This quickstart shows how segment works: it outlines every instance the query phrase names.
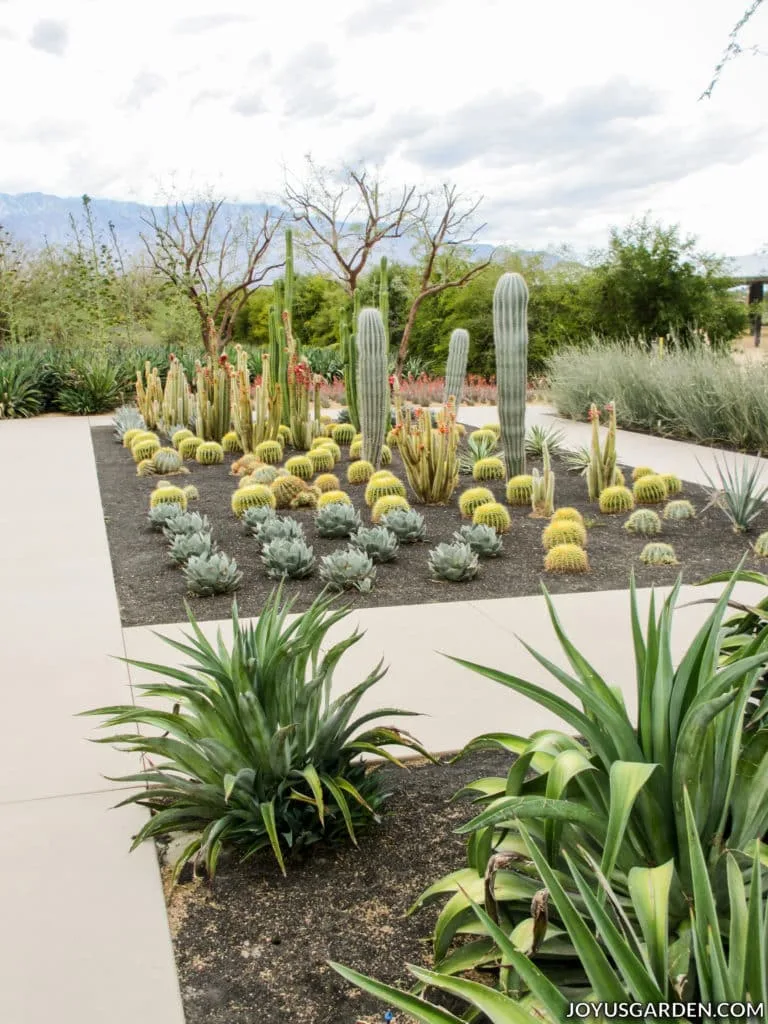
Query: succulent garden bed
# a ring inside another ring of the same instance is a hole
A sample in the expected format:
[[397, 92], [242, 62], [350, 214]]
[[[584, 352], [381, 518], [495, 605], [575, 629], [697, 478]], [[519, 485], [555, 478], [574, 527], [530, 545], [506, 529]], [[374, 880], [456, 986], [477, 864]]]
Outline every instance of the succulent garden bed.
[[[627, 588], [631, 567], [640, 586], [671, 584], [680, 572], [688, 583], [733, 566], [747, 552], [746, 567], [763, 568], [764, 562], [753, 555], [747, 537], [734, 533], [719, 508], [702, 512], [709, 494], [697, 485], [684, 483], [682, 498], [690, 500], [699, 514], [695, 519], [676, 523], [664, 521], [658, 540], [672, 545], [679, 564], [647, 566], [638, 559], [648, 538], [628, 534], [623, 527], [627, 514], [604, 515], [587, 498], [586, 482], [554, 456], [552, 463], [556, 478], [555, 507], [576, 507], [587, 522], [588, 573], [545, 573], [542, 532], [548, 520], [529, 517], [529, 506], [509, 508], [512, 524], [499, 557], [482, 559], [476, 578], [460, 583], [434, 581], [428, 571], [428, 553], [437, 543], [450, 541], [455, 531], [471, 520], [461, 518], [457, 498], [475, 482], [464, 474], [448, 506], [412, 505], [426, 516], [426, 538], [422, 542], [400, 545], [395, 561], [379, 565], [371, 592], [347, 591], [347, 596], [359, 608], [521, 596], [539, 593], [542, 580], [553, 594]], [[129, 452], [118, 443], [109, 427], [92, 429], [101, 494], [123, 626], [134, 626], [186, 620], [184, 601], [188, 600], [196, 617], [203, 620], [228, 618], [232, 596], [188, 597], [182, 571], [170, 560], [162, 534], [152, 530], [147, 520], [148, 501], [158, 477], [139, 478]], [[236, 455], [226, 454], [224, 464], [207, 466], [188, 461], [189, 475], [168, 478], [170, 482], [196, 485], [200, 495], [189, 507], [209, 518], [214, 539], [223, 551], [235, 558], [244, 578], [236, 597], [243, 616], [258, 614], [276, 582], [265, 573], [258, 544], [231, 511], [231, 497], [239, 482], [229, 472]], [[311, 508], [282, 512], [300, 522], [317, 558], [346, 547], [346, 540], [318, 537]], [[316, 571], [305, 579], [286, 580], [285, 593], [296, 596], [296, 611], [307, 608], [324, 586]], [[342, 459], [333, 469], [367, 526], [371, 514], [364, 501], [364, 485], [347, 484], [348, 448], [342, 448]], [[768, 529], [768, 513], [762, 511], [752, 526], [751, 538]], [[500, 481], [483, 481], [499, 501], [504, 502], [504, 484]], [[390, 469], [403, 481], [406, 477], [396, 449]], [[622, 467], [629, 483], [631, 467]], [[540, 460], [531, 459], [530, 466], [541, 466]]]
[[408, 908], [434, 880], [462, 863], [464, 839], [450, 831], [473, 815], [468, 801], [449, 803], [456, 790], [481, 776], [507, 771], [511, 757], [505, 753], [472, 754], [454, 765], [421, 765], [404, 770], [386, 766], [388, 799], [383, 823], [360, 837], [359, 848], [313, 849], [305, 863], [293, 863], [285, 879], [268, 851], [243, 864], [221, 860], [213, 886], [200, 880], [176, 886], [169, 898], [169, 912], [187, 1024], [249, 1024], [256, 1019], [284, 1024], [352, 1024], [384, 1021], [385, 1006], [348, 984], [326, 965], [330, 958], [392, 983], [408, 983], [404, 963], [431, 964], [431, 946], [425, 939], [434, 924], [437, 910], [428, 907], [405, 919]]

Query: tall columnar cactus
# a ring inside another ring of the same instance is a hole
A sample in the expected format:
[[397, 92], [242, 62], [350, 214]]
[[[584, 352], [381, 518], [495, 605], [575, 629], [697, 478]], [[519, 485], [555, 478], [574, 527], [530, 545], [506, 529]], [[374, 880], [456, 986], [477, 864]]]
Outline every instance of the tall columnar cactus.
[[[287, 345], [288, 361], [287, 372], [288, 423], [295, 448], [309, 451], [313, 440], [321, 431], [318, 378], [314, 376], [306, 359], [299, 354], [299, 347], [292, 333], [289, 311], [283, 310], [283, 324]], [[310, 414], [310, 394], [314, 389], [314, 414]]]
[[381, 257], [380, 268], [379, 295], [379, 300], [378, 307], [383, 321], [388, 347], [390, 338], [389, 327], [389, 278], [387, 257]]
[[378, 469], [381, 463], [381, 457], [385, 436], [385, 425], [390, 401], [388, 367], [388, 349], [385, 328], [380, 312], [374, 308], [365, 308], [360, 313], [357, 324], [357, 385], [360, 425], [363, 436], [362, 458]]
[[[285, 422], [288, 416], [288, 364], [289, 360], [288, 341], [285, 324], [286, 313], [288, 320], [288, 326], [291, 327], [295, 289], [295, 276], [293, 254], [292, 232], [287, 228], [285, 236], [285, 271], [283, 281], [278, 280], [273, 283], [273, 302], [270, 308], [268, 321], [270, 366], [271, 370], [270, 389], [270, 399], [275, 406], [278, 422]], [[296, 357], [300, 358], [300, 348], [298, 340], [294, 338]]]
[[354, 292], [353, 305], [352, 326], [350, 330], [345, 314], [341, 314], [339, 335], [340, 341], [340, 347], [344, 369], [344, 380], [346, 400], [350, 421], [358, 433], [360, 429], [360, 424], [357, 394], [357, 352], [356, 339], [357, 323], [360, 310], [359, 292]]
[[515, 273], [505, 273], [500, 278], [495, 288], [493, 300], [493, 316], [499, 419], [501, 427], [501, 442], [505, 457], [507, 477], [525, 474], [525, 414], [527, 379], [528, 328], [527, 321], [528, 290], [522, 275]]
[[543, 447], [543, 471], [541, 475], [535, 467], [532, 472], [531, 502], [532, 508], [531, 516], [537, 518], [550, 518], [554, 511], [554, 499], [555, 475], [551, 469], [549, 447], [545, 440]]
[[196, 373], [196, 418], [195, 423], [197, 435], [205, 441], [221, 441], [222, 437], [230, 430], [231, 420], [231, 368], [226, 354], [222, 354], [215, 362], [209, 356], [204, 367], [198, 360], [195, 365]]
[[163, 393], [162, 412], [162, 420], [164, 425], [168, 427], [174, 424], [187, 425], [190, 421], [192, 402], [191, 391], [183, 365], [172, 353], [169, 358], [169, 368]]
[[146, 360], [143, 381], [141, 373], [137, 371], [136, 386], [136, 403], [148, 429], [153, 430], [158, 426], [162, 415], [163, 390], [158, 370]]
[[446, 402], [453, 396], [456, 409], [460, 406], [462, 397], [466, 373], [469, 345], [469, 333], [465, 329], [457, 328], [451, 333], [445, 375], [445, 390], [444, 401]]
[[592, 434], [590, 450], [590, 460], [587, 470], [589, 501], [597, 501], [602, 491], [616, 483], [616, 420], [615, 403], [611, 401], [605, 409], [609, 414], [608, 431], [604, 447], [601, 447], [599, 434], [600, 414], [596, 404], [592, 404], [589, 413], [589, 419], [592, 425]]

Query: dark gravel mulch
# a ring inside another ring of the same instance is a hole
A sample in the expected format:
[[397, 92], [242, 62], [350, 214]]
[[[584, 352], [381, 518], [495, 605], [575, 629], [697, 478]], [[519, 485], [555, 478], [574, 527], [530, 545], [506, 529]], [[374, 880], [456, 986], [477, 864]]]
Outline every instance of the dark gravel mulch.
[[285, 1024], [352, 1024], [383, 1021], [387, 1005], [357, 991], [326, 965], [331, 959], [382, 981], [406, 988], [414, 983], [404, 964], [432, 965], [430, 935], [441, 904], [430, 906], [405, 919], [405, 913], [418, 896], [443, 875], [465, 866], [464, 839], [452, 831], [473, 814], [469, 801], [448, 802], [463, 785], [482, 776], [506, 775], [512, 759], [503, 753], [474, 754], [453, 765], [422, 765], [405, 771], [388, 765], [382, 768], [391, 797], [387, 803], [384, 822], [359, 838], [359, 848], [313, 849], [304, 862], [290, 865], [285, 879], [266, 853], [243, 864], [233, 861], [222, 863], [212, 886], [202, 881], [179, 886], [170, 898], [169, 913], [187, 1024], [253, 1024], [257, 1021]]
[[[557, 507], [574, 506], [595, 523], [589, 530], [588, 549], [591, 571], [581, 575], [544, 574], [541, 533], [547, 522], [529, 517], [525, 508], [510, 509], [513, 523], [500, 558], [484, 561], [476, 579], [460, 584], [431, 581], [427, 568], [427, 551], [436, 543], [449, 540], [462, 523], [457, 504], [458, 493], [475, 483], [464, 475], [449, 507], [415, 506], [426, 515], [428, 535], [424, 543], [401, 546], [397, 561], [379, 566], [376, 584], [370, 594], [348, 593], [347, 597], [359, 608], [496, 598], [538, 594], [542, 580], [553, 594], [628, 588], [631, 567], [640, 587], [671, 584], [681, 572], [685, 581], [692, 583], [714, 573], [734, 568], [743, 554], [750, 550], [748, 538], [734, 534], [722, 512], [714, 508], [691, 522], [665, 525], [661, 539], [674, 545], [680, 566], [646, 567], [637, 560], [646, 540], [628, 535], [622, 526], [627, 516], [603, 516], [587, 500], [585, 481], [554, 460]], [[132, 626], [184, 621], [185, 584], [181, 571], [168, 559], [163, 535], [149, 529], [146, 515], [156, 478], [138, 478], [130, 454], [115, 441], [111, 427], [93, 428], [92, 433], [101, 495], [123, 626]], [[171, 478], [180, 484], [194, 483], [201, 497], [190, 506], [209, 517], [218, 546], [236, 559], [245, 579], [236, 597], [243, 616], [257, 615], [275, 584], [264, 573], [257, 544], [231, 512], [229, 499], [238, 482], [228, 471], [235, 456], [227, 456], [224, 465], [209, 467], [187, 462], [191, 475]], [[226, 596], [187, 599], [198, 620], [228, 619], [233, 598]], [[343, 541], [317, 537], [312, 510], [289, 512], [301, 522], [318, 558], [345, 545]], [[323, 588], [318, 573], [303, 581], [286, 581], [285, 595], [297, 597], [295, 611], [305, 609]], [[363, 496], [364, 487], [346, 484], [346, 459], [333, 469], [367, 523], [370, 517]], [[699, 511], [707, 504], [708, 494], [696, 485], [686, 483], [683, 494]], [[768, 528], [768, 511], [758, 518], [752, 536]], [[391, 468], [403, 481], [407, 480], [395, 450]], [[503, 502], [503, 483], [486, 484]], [[765, 568], [750, 552], [747, 567]], [[632, 468], [623, 467], [628, 480]]]

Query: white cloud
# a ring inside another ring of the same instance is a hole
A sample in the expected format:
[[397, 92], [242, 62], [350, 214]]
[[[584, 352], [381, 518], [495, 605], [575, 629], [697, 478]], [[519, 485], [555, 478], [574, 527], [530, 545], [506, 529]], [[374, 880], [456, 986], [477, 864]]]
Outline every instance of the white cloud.
[[[120, 8], [90, 0], [38, 0], [31, 14], [28, 0], [2, 3], [0, 91], [15, 100], [3, 108], [0, 191], [40, 191], [66, 195], [88, 194], [153, 201], [161, 185], [177, 179], [192, 191], [210, 185], [232, 197], [254, 201], [280, 190], [283, 164], [300, 171], [306, 151], [323, 163], [375, 159], [391, 183], [453, 180], [461, 190], [484, 193], [488, 239], [532, 246], [568, 241], [580, 247], [604, 243], [609, 226], [649, 210], [695, 234], [710, 248], [738, 254], [760, 246], [768, 234], [756, 212], [768, 165], [767, 113], [758, 101], [768, 82], [768, 59], [744, 57], [728, 66], [711, 101], [696, 102], [744, 5], [743, 0], [644, 0], [643, 4], [618, 4], [613, 0], [550, 0], [542, 5], [483, 0], [434, 0], [406, 4], [405, 0], [336, 0], [332, 6], [296, 0], [289, 7], [231, 0], [217, 13], [209, 0], [139, 0]], [[768, 42], [768, 7], [756, 15], [743, 43]]]

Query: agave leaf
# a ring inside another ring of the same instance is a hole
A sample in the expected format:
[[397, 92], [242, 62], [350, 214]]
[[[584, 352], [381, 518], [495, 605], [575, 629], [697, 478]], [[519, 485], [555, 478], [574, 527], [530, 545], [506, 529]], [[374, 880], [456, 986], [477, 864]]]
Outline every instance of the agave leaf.
[[607, 831], [601, 864], [601, 871], [609, 879], [619, 858], [629, 820], [636, 798], [656, 768], [655, 764], [635, 763], [616, 761], [610, 767], [610, 801]]
[[635, 867], [628, 874], [628, 885], [631, 898], [645, 942], [650, 966], [657, 983], [663, 990], [663, 1000], [667, 998], [668, 977], [667, 972], [669, 945], [668, 931], [670, 890], [674, 873], [674, 861], [670, 860], [656, 868]]
[[514, 796], [501, 798], [470, 821], [459, 826], [454, 830], [461, 835], [485, 826], [511, 822], [524, 818], [570, 822], [581, 825], [602, 842], [605, 841], [607, 830], [606, 822], [590, 809], [573, 801], [549, 799], [545, 797]]
[[[595, 771], [594, 767], [580, 750], [566, 750], [559, 754], [555, 759], [547, 775], [546, 798], [558, 800], [564, 796], [571, 781], [580, 773], [586, 771]], [[562, 821], [554, 818], [548, 818], [545, 825], [545, 843], [547, 854], [547, 859], [553, 864], [556, 860], [560, 837], [562, 833]]]
[[392, 986], [384, 984], [332, 961], [328, 961], [329, 966], [353, 985], [394, 1007], [409, 1014], [412, 1019], [423, 1024], [462, 1024], [462, 1020], [449, 1012], [433, 1005], [418, 997], [401, 991]]
[[537, 1019], [507, 995], [480, 983], [462, 978], [447, 976], [412, 965], [408, 965], [410, 971], [421, 982], [458, 996], [466, 1001], [474, 1008], [484, 1014], [490, 1024], [532, 1024]]

